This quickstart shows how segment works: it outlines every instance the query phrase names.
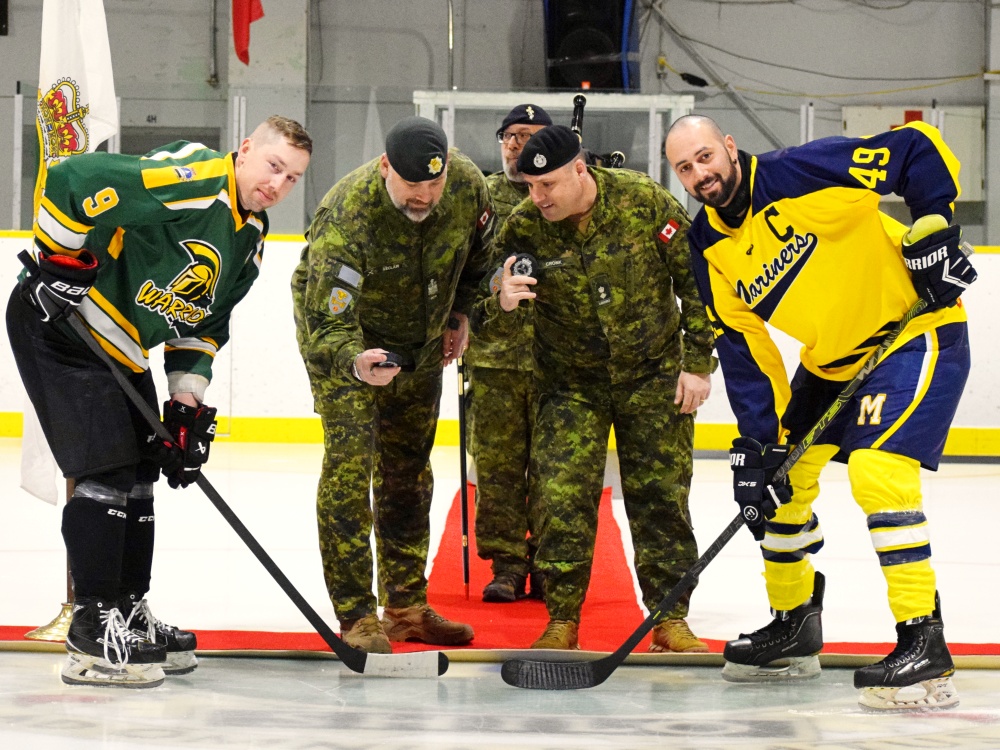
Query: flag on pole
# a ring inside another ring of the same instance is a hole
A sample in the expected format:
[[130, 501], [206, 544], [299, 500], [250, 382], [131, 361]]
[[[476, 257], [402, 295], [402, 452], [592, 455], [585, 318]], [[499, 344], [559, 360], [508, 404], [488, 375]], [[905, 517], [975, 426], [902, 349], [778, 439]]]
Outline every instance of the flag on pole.
[[249, 65], [250, 24], [264, 17], [264, 13], [260, 0], [232, 0], [232, 14], [233, 34], [235, 51], [238, 59], [246, 65]]
[[35, 209], [40, 198], [48, 168], [67, 157], [92, 151], [118, 131], [119, 123], [103, 0], [43, 0], [41, 49], [36, 123], [39, 140], [40, 168], [35, 190]]
[[[34, 196], [34, 212], [36, 216], [49, 168], [67, 157], [93, 151], [103, 142], [118, 132], [119, 122], [103, 0], [43, 0], [39, 79], [36, 113], [36, 125], [39, 141], [39, 167]], [[53, 504], [57, 502], [56, 478], [58, 470], [29, 401], [25, 399], [24, 422], [22, 441], [21, 486], [33, 495]]]

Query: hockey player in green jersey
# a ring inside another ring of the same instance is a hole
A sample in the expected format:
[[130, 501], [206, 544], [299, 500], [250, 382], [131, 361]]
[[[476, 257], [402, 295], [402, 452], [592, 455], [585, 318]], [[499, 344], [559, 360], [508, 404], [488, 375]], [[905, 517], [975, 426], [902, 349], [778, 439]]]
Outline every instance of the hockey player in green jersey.
[[[221, 154], [198, 143], [176, 142], [141, 157], [100, 153], [75, 156], [50, 168], [34, 225], [35, 268], [23, 275], [7, 306], [7, 329], [17, 366], [51, 449], [64, 475], [75, 480], [75, 491], [64, 508], [62, 529], [74, 586], [73, 616], [66, 643], [69, 657], [61, 675], [65, 683], [140, 688], [161, 685], [165, 674], [182, 674], [196, 669], [195, 634], [159, 622], [144, 599], [150, 585], [154, 536], [153, 487], [161, 470], [174, 488], [196, 481], [215, 433], [215, 409], [203, 404], [214, 355], [228, 340], [230, 314], [258, 276], [268, 224], [266, 210], [283, 200], [302, 176], [310, 160], [312, 141], [299, 123], [275, 115], [256, 128], [235, 153]], [[76, 313], [154, 409], [159, 407], [149, 365], [149, 350], [164, 343], [169, 395], [162, 418], [176, 441], [160, 441], [114, 380], [106, 365], [76, 336], [65, 317]]]

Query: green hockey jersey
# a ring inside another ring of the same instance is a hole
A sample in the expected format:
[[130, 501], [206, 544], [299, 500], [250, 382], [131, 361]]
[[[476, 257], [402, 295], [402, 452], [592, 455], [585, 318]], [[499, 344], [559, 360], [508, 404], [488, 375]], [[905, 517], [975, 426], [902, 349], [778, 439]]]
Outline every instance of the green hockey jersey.
[[100, 261], [97, 280], [79, 311], [100, 344], [115, 360], [136, 373], [149, 368], [149, 349], [165, 343], [166, 373], [191, 373], [211, 379], [211, 365], [216, 352], [228, 341], [230, 314], [258, 276], [268, 222], [265, 213], [250, 213], [245, 219], [239, 213], [233, 154], [222, 154], [197, 143], [179, 141], [143, 156], [97, 153], [75, 156], [50, 168], [33, 229], [36, 247], [73, 256], [86, 249]]

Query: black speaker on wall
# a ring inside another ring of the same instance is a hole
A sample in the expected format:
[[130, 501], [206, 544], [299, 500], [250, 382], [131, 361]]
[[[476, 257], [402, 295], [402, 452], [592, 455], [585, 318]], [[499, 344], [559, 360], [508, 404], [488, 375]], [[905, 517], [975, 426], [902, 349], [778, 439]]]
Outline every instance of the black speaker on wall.
[[585, 89], [611, 91], [639, 91], [639, 68], [638, 25], [633, 0], [544, 0], [544, 12], [547, 62], [546, 77], [548, 87], [554, 89]]

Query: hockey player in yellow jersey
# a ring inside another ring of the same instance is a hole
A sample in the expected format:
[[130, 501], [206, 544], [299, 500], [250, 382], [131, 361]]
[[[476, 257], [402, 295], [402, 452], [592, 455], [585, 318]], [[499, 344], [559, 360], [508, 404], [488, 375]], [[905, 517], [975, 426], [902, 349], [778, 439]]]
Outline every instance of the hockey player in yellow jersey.
[[[823, 533], [813, 509], [822, 468], [833, 458], [847, 463], [853, 496], [866, 514], [872, 542], [888, 586], [889, 605], [897, 625], [897, 646], [885, 659], [854, 673], [862, 707], [873, 709], [943, 708], [959, 702], [950, 677], [955, 669], [944, 639], [927, 523], [921, 504], [920, 468], [936, 470], [970, 366], [966, 313], [959, 296], [977, 276], [960, 248], [960, 228], [949, 226], [958, 192], [958, 162], [935, 128], [919, 122], [867, 138], [829, 138], [755, 157], [743, 151], [708, 117], [693, 115], [676, 120], [667, 135], [666, 156], [688, 193], [704, 205], [688, 231], [693, 269], [717, 335], [717, 348], [740, 435], [730, 450], [736, 500], [762, 550], [767, 591], [774, 618], [768, 626], [726, 644], [724, 678], [739, 682], [817, 677], [824, 581], [810, 559], [823, 545]], [[918, 296], [928, 304], [925, 312], [910, 322], [878, 366], [781, 483], [772, 480], [787, 444], [800, 441]], [[765, 323], [802, 342], [801, 361], [790, 383], [782, 360]], [[914, 221], [909, 229], [878, 210], [879, 195], [900, 194]]]

